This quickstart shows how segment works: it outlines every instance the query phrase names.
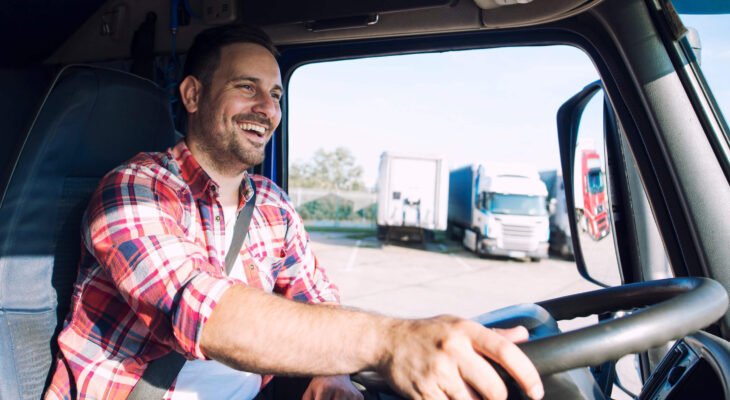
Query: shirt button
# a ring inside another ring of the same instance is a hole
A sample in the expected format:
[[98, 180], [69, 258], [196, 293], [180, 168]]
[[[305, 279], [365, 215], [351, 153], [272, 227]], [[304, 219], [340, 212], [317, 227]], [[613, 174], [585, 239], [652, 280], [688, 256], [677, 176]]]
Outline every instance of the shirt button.
[[216, 216], [215, 219], [217, 222], [220, 222], [221, 218], [220, 216]]
[[249, 267], [250, 270], [254, 270], [254, 268], [255, 268], [253, 264], [250, 264]]

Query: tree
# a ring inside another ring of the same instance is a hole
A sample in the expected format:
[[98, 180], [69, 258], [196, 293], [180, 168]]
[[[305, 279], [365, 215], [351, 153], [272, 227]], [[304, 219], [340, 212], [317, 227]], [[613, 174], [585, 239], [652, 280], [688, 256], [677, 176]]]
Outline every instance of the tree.
[[296, 208], [303, 220], [349, 220], [354, 219], [355, 215], [353, 212], [353, 202], [342, 198], [331, 193], [329, 194], [304, 204]]
[[313, 156], [309, 161], [302, 163], [294, 162], [290, 168], [289, 185], [295, 187], [318, 188], [357, 191], [366, 188], [362, 179], [363, 171], [363, 166], [356, 165], [355, 158], [349, 149], [345, 147], [338, 147], [332, 151], [327, 151], [322, 148], [316, 150]]

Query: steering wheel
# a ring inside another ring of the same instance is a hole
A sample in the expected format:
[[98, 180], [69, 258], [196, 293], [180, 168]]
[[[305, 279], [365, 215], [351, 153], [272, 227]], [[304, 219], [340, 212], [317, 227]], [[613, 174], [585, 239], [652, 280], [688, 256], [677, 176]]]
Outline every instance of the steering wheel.
[[[705, 278], [674, 278], [612, 287], [553, 299], [537, 303], [557, 321], [611, 312], [640, 309], [628, 315], [580, 329], [541, 338], [517, 344], [533, 363], [542, 377], [580, 367], [599, 365], [610, 360], [617, 360], [623, 355], [640, 352], [683, 337], [711, 324], [723, 316], [728, 307], [728, 293], [718, 282]], [[384, 379], [374, 372], [366, 371], [353, 375], [352, 379], [368, 388], [387, 393], [393, 393]]]

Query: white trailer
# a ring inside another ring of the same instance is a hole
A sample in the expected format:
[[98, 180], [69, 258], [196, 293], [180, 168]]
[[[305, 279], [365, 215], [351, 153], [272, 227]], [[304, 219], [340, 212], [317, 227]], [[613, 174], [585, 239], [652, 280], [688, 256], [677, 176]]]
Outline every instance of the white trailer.
[[447, 160], [443, 156], [409, 154], [392, 152], [384, 152], [381, 156], [378, 183], [377, 217], [378, 235], [379, 239], [395, 238], [409, 240], [415, 238], [423, 240], [435, 230], [445, 230], [447, 222], [449, 174]]

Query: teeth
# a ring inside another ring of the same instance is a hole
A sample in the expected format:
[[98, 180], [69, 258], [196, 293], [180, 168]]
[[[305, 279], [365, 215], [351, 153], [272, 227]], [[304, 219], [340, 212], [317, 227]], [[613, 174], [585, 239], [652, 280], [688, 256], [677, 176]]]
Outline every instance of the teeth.
[[254, 131], [263, 134], [266, 132], [266, 128], [262, 126], [256, 124], [248, 123], [240, 123], [238, 124], [241, 130]]

